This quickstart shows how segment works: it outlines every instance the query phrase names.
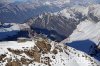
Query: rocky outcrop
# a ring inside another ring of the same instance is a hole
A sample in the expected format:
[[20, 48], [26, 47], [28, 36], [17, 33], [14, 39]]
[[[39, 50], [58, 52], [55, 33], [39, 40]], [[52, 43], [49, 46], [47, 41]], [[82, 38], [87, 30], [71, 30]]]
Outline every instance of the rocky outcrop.
[[[45, 14], [39, 15], [39, 17], [37, 17], [33, 18], [26, 22], [32, 22], [33, 24], [31, 26], [35, 32], [36, 31], [38, 33], [42, 33], [47, 35], [49, 38], [54, 39], [58, 41], [60, 41], [66, 37], [69, 37], [67, 36], [71, 35], [72, 32], [74, 32], [72, 31], [76, 29], [76, 26], [81, 22], [79, 21], [74, 18], [66, 18], [66, 17], [59, 14], [55, 15], [56, 14], [47, 13], [43, 13]], [[78, 13], [77, 15], [79, 16]]]
[[6, 56], [6, 54], [2, 54], [1, 56], [0, 54], [0, 61], [2, 61]]
[[[0, 57], [0, 63], [1, 61], [0, 65], [3, 66], [24, 66], [22, 65], [29, 66], [38, 66], [36, 65], [40, 66], [44, 65], [45, 66], [56, 66], [58, 64], [61, 66], [67, 66], [67, 64], [69, 64], [69, 66], [70, 66], [70, 63], [68, 63], [70, 61], [76, 63], [73, 65], [71, 62], [71, 65], [73, 66], [76, 64], [78, 64], [73, 61], [79, 62], [78, 61], [78, 60], [76, 61], [75, 57], [77, 57], [77, 59], [81, 57], [82, 58], [84, 58], [81, 60], [87, 61], [87, 64], [85, 65], [89, 64], [91, 66], [91, 64], [94, 65], [96, 64], [97, 65], [99, 64], [89, 56], [82, 52], [78, 51], [77, 50], [72, 48], [68, 46], [66, 46], [62, 44], [60, 44], [56, 42], [52, 41], [48, 39], [40, 38], [42, 37], [33, 38], [35, 39], [35, 44], [33, 43], [35, 45], [30, 47], [26, 46], [28, 47], [16, 48], [12, 48], [12, 46], [8, 48], [5, 48], [7, 50], [6, 54], [2, 54]], [[3, 48], [1, 49], [0, 50], [3, 50]]]
[[9, 62], [5, 65], [8, 66], [21, 66], [21, 63], [17, 61], [11, 61], [13, 62]]

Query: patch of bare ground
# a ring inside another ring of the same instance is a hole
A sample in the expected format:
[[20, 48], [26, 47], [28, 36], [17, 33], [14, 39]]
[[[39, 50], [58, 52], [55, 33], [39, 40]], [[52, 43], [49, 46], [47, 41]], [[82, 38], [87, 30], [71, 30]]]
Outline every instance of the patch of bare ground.
[[9, 62], [5, 65], [8, 66], [22, 66], [20, 62], [16, 61], [12, 61], [10, 62]]
[[4, 57], [5, 59], [6, 55], [7, 54], [4, 54], [0, 55], [0, 61], [2, 61]]
[[[34, 60], [31, 60], [24, 57], [21, 57], [21, 59], [15, 61], [11, 60], [10, 59], [6, 65], [7, 66], [19, 66], [26, 65], [27, 66], [32, 63], [36, 62], [45, 64], [49, 66], [51, 66], [50, 62], [52, 62], [49, 56], [45, 56], [47, 57], [43, 56], [43, 57], [41, 56], [49, 53], [54, 54], [54, 56], [51, 57], [54, 59], [55, 59], [55, 55], [58, 54], [58, 52], [63, 52], [63, 50], [61, 46], [60, 45], [54, 46], [54, 48], [51, 52], [51, 49], [52, 45], [46, 40], [42, 39], [44, 40], [39, 41], [41, 40], [37, 40], [35, 44], [37, 44], [35, 46], [30, 48], [31, 49], [23, 48], [23, 50], [14, 50], [10, 48], [8, 48], [8, 51], [12, 53], [12, 54], [21, 55], [23, 53], [24, 53], [28, 56]], [[67, 48], [66, 46], [65, 48]], [[3, 57], [5, 57], [4, 55]], [[2, 61], [2, 58], [1, 59]]]
[[9, 52], [12, 52], [14, 54], [19, 55], [23, 53], [23, 51], [21, 50], [17, 50], [19, 49], [15, 50], [11, 49], [12, 48], [7, 48]]

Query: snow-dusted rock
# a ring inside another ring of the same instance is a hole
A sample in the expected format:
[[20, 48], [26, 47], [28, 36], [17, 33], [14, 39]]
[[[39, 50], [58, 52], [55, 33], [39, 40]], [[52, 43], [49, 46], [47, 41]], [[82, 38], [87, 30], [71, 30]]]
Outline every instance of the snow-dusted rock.
[[43, 39], [39, 40], [40, 39], [35, 39], [35, 42], [34, 40], [30, 41], [26, 41], [26, 42], [19, 43], [16, 41], [4, 42], [0, 42], [0, 51], [3, 51], [1, 52], [3, 53], [0, 52], [0, 66], [6, 66], [15, 64], [13, 65], [16, 66], [39, 66], [37, 65], [44, 66], [85, 66], [83, 65], [88, 66], [98, 66], [100, 65], [99, 61], [95, 59], [92, 57], [91, 57], [83, 52], [80, 51], [68, 46], [64, 46], [63, 44], [56, 43], [58, 42], [51, 41], [51, 43], [47, 40]]

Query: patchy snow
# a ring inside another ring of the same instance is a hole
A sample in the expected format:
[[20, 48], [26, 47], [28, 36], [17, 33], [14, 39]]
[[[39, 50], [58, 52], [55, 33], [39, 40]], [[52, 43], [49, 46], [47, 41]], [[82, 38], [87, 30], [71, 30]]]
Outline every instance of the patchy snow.
[[80, 66], [95, 66], [100, 65], [99, 61], [98, 61], [95, 59], [86, 54], [85, 53], [75, 49], [71, 47], [66, 47], [70, 50], [67, 50], [70, 52], [68, 52], [70, 56], [74, 59], [75, 59], [76, 63]]
[[17, 41], [10, 41], [6, 42], [0, 42], [0, 47], [3, 48], [7, 48], [18, 49], [23, 50], [22, 46], [23, 47], [27, 48], [26, 47], [32, 48], [30, 47], [34, 47], [35, 44], [34, 41], [30, 41], [18, 43]]
[[[41, 63], [35, 62], [28, 65], [29, 66], [39, 66], [37, 65], [45, 66], [49, 66], [44, 64], [45, 61], [48, 61], [42, 58], [45, 57], [49, 57], [50, 58], [50, 62], [51, 66], [94, 66], [92, 65], [97, 66], [98, 65], [99, 66], [100, 64], [98, 60], [97, 62], [97, 60], [93, 58], [81, 51], [75, 49], [71, 47], [67, 46], [67, 48], [64, 48], [64, 45], [62, 44], [55, 43], [54, 41], [50, 43], [52, 47], [51, 48], [52, 50], [51, 51], [56, 47], [60, 46], [58, 47], [64, 51], [61, 52], [58, 50], [57, 49], [58, 53], [56, 54], [54, 54], [50, 52], [51, 53], [43, 54], [41, 56], [41, 60], [44, 61], [43, 63]], [[16, 41], [9, 41], [7, 42], [0, 42], [0, 49], [1, 47], [0, 51], [3, 53], [0, 53], [1, 54], [5, 53], [6, 51], [7, 53], [6, 59], [7, 58], [12, 58], [14, 61], [17, 57], [17, 59], [21, 59], [23, 57], [29, 59], [33, 60], [31, 59], [33, 58], [31, 58], [24, 53], [23, 53], [19, 55], [14, 54], [8, 51], [7, 48], [15, 49], [16, 51], [16, 49], [19, 50], [23, 50], [22, 46], [23, 47], [29, 47], [25, 49], [31, 49], [31, 46], [32, 48], [35, 44], [34, 41], [30, 41], [19, 43]], [[1, 62], [0, 64], [1, 66], [5, 66], [7, 62], [8, 61], [4, 62]], [[23, 66], [25, 66], [24, 64]]]
[[51, 2], [48, 1], [43, 4], [45, 5], [50, 5], [48, 6], [52, 5]]
[[71, 18], [70, 13], [68, 13], [67, 9], [65, 9], [60, 12], [62, 16], [64, 16], [68, 18]]
[[71, 10], [74, 12], [79, 12], [83, 14], [81, 15], [88, 15], [89, 7], [79, 6], [74, 6], [76, 7], [72, 7]]

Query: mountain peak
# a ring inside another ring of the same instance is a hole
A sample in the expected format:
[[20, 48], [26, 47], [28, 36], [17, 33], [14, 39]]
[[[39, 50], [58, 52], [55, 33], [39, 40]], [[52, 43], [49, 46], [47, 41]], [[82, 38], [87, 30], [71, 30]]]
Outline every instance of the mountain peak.
[[98, 64], [98, 61], [84, 53], [68, 46], [64, 46], [63, 44], [60, 44], [56, 42], [46, 39], [39, 37], [34, 37], [34, 40], [30, 41], [29, 41], [22, 39], [21, 39], [17, 41], [13, 41], [7, 42], [7, 44], [6, 46], [6, 42], [0, 42], [0, 51], [3, 51], [0, 54], [0, 61], [1, 61], [0, 65], [3, 66], [11, 66], [9, 65], [17, 66], [21, 66], [26, 65], [31, 66], [35, 65], [34, 66], [42, 65], [41, 66], [45, 65], [46, 66], [68, 66], [66, 65], [73, 66], [84, 66], [84, 65], [86, 66], [91, 65], [89, 66], [95, 65], [93, 66], [98, 66], [99, 62]]

